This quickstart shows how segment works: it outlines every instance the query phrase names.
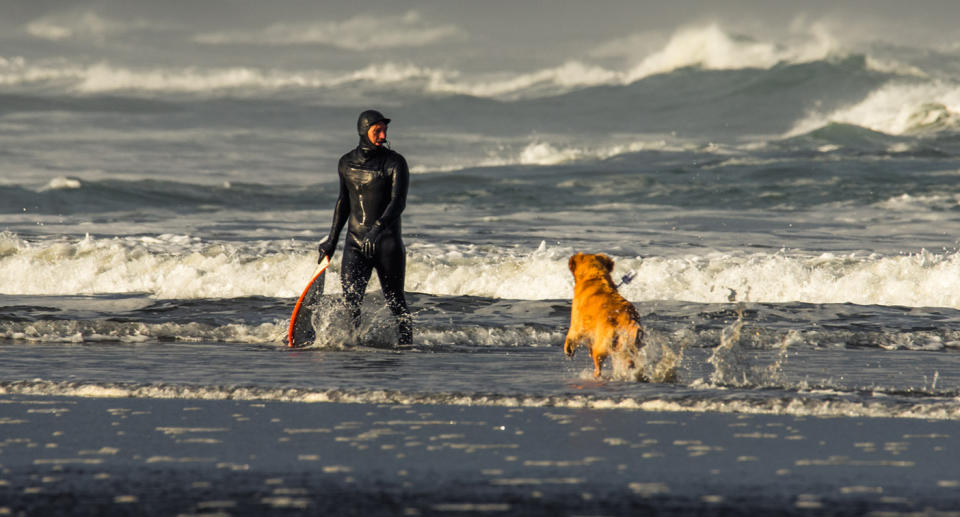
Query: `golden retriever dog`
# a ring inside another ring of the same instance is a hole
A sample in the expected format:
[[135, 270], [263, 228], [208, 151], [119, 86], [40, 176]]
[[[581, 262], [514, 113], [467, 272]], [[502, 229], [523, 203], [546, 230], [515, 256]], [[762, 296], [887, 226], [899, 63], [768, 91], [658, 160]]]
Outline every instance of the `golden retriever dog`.
[[570, 257], [568, 264], [575, 280], [570, 327], [564, 343], [564, 353], [571, 358], [580, 344], [588, 346], [595, 366], [594, 377], [600, 378], [603, 361], [613, 353], [624, 354], [629, 368], [635, 368], [634, 361], [642, 344], [644, 329], [639, 323], [639, 315], [635, 307], [618, 293], [611, 277], [614, 263], [607, 255], [578, 253]]

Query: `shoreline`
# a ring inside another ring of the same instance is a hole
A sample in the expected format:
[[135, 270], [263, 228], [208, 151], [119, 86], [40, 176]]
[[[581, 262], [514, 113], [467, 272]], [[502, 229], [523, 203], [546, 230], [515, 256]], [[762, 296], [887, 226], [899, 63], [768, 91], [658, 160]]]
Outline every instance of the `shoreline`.
[[410, 392], [387, 388], [364, 391], [337, 388], [271, 387], [244, 385], [209, 386], [178, 383], [155, 383], [24, 380], [0, 381], [0, 396], [104, 398], [125, 398], [151, 400], [213, 401], [258, 403], [432, 405], [458, 407], [483, 407], [508, 409], [552, 409], [614, 411], [636, 411], [654, 413], [716, 414], [806, 418], [900, 419], [904, 420], [953, 422], [960, 418], [960, 408], [955, 397], [930, 397], [921, 402], [878, 396], [868, 400], [859, 400], [844, 393], [793, 393], [788, 397], [779, 397], [773, 394], [757, 397], [755, 391], [731, 391], [720, 397], [710, 394], [700, 397], [697, 389], [688, 389], [678, 394], [658, 393], [645, 397], [638, 395], [587, 396], [503, 394], [432, 393]]
[[265, 401], [65, 397], [0, 394], [0, 515], [67, 513], [74, 515], [278, 515], [296, 511], [318, 514], [413, 515], [467, 514], [512, 515], [620, 514], [642, 512], [675, 515], [709, 512], [742, 515], [762, 513], [858, 515], [873, 512], [899, 513], [954, 509], [960, 478], [953, 467], [960, 458], [960, 447], [951, 444], [959, 426], [954, 422], [880, 418], [829, 418], [712, 413], [656, 412], [629, 409], [545, 408], [328, 402], [323, 404]]

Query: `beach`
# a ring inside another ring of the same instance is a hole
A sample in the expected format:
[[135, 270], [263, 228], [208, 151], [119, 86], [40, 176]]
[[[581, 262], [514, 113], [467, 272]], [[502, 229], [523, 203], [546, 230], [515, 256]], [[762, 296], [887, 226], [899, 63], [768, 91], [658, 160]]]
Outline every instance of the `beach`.
[[451, 515], [693, 515], [712, 514], [735, 515], [903, 515], [955, 510], [960, 480], [955, 465], [960, 456], [954, 422], [877, 418], [828, 418], [688, 412], [545, 408], [510, 408], [439, 405], [296, 403], [265, 401], [6, 396], [0, 397], [0, 474], [0, 515]]

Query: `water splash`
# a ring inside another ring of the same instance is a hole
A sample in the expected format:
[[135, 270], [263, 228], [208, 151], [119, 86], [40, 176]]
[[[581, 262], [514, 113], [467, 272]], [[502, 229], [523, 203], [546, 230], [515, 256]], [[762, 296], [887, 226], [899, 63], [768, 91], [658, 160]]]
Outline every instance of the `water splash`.
[[396, 321], [386, 307], [383, 297], [378, 294], [371, 293], [363, 307], [360, 326], [355, 328], [351, 322], [351, 318], [341, 298], [328, 296], [323, 297], [314, 309], [313, 324], [316, 335], [314, 343], [305, 348], [331, 350], [344, 350], [358, 347], [391, 348], [398, 342], [398, 337]]
[[781, 341], [778, 352], [773, 361], [768, 364], [758, 364], [758, 357], [741, 343], [742, 331], [744, 323], [743, 316], [743, 303], [737, 303], [737, 319], [722, 329], [720, 338], [721, 342], [714, 350], [708, 361], [715, 369], [710, 376], [710, 382], [717, 386], [728, 386], [741, 388], [754, 387], [776, 386], [782, 384], [782, 365], [786, 358], [787, 347], [792, 341], [791, 336], [787, 336]]
[[682, 344], [676, 348], [657, 334], [647, 331], [643, 340], [644, 344], [640, 349], [634, 350], [623, 347], [610, 356], [611, 366], [611, 379], [619, 381], [665, 383], [676, 383], [678, 379], [678, 373], [683, 355], [683, 348]]

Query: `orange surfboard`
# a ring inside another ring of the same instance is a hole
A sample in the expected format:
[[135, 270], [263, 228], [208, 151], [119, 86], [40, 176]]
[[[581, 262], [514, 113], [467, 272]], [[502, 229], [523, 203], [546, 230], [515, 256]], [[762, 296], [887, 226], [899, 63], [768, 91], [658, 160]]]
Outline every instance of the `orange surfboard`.
[[323, 260], [319, 263], [311, 279], [297, 301], [291, 316], [288, 333], [288, 347], [302, 347], [313, 343], [316, 337], [312, 321], [313, 312], [323, 292], [325, 273], [330, 263], [329, 257], [325, 256]]

